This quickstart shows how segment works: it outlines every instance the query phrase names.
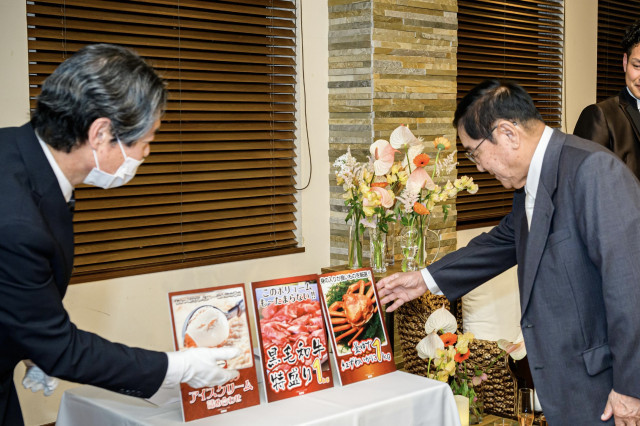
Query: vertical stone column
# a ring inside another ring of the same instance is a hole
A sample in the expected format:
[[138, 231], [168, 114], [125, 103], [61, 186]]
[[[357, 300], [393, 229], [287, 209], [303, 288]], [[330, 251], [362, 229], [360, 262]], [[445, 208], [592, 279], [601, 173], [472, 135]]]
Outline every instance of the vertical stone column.
[[[342, 0], [329, 0], [329, 76], [330, 140], [329, 158], [332, 164], [350, 146], [353, 155], [362, 161], [366, 160], [369, 145], [376, 139], [388, 139], [392, 130], [401, 124], [407, 125], [414, 133], [429, 142], [438, 136], [444, 136], [455, 142], [455, 130], [451, 124], [456, 103], [457, 2], [453, 0], [370, 0], [364, 1]], [[346, 264], [348, 228], [344, 220], [346, 214], [342, 187], [337, 186], [332, 170], [330, 177], [331, 265]], [[455, 205], [451, 203], [451, 208], [445, 223], [440, 206], [432, 214], [430, 228], [440, 231], [440, 243], [433, 234], [429, 241], [431, 255], [435, 257], [439, 245], [438, 257], [455, 249]], [[428, 154], [435, 160], [435, 149], [429, 144]], [[450, 177], [455, 178], [456, 170]]]

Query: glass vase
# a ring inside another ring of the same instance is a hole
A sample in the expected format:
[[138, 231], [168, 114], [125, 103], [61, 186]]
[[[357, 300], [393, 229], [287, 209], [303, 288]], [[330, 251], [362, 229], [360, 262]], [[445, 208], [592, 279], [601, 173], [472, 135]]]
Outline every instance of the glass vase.
[[388, 231], [386, 234], [386, 245], [385, 249], [386, 253], [385, 257], [386, 259], [386, 265], [390, 266], [395, 264], [395, 249], [397, 233], [400, 227], [393, 222], [388, 223]]
[[355, 223], [351, 222], [349, 228], [348, 251], [348, 260], [347, 265], [348, 269], [358, 269], [363, 267], [363, 237], [362, 226], [359, 221]]
[[418, 232], [416, 226], [408, 226], [403, 229], [400, 235], [400, 246], [402, 254], [402, 263], [401, 268], [403, 272], [413, 271], [417, 270], [416, 259], [416, 255], [418, 248]]
[[[430, 215], [425, 215], [423, 216], [418, 216], [415, 221], [417, 245], [415, 262], [418, 269], [425, 268], [437, 258], [440, 248], [440, 236], [439, 232], [429, 229]], [[431, 234], [432, 238], [436, 240], [438, 244], [435, 252], [431, 256], [428, 252], [428, 235]]]
[[375, 227], [373, 228], [369, 228], [370, 254], [370, 265], [374, 273], [382, 273], [386, 272], [386, 235], [388, 234]]

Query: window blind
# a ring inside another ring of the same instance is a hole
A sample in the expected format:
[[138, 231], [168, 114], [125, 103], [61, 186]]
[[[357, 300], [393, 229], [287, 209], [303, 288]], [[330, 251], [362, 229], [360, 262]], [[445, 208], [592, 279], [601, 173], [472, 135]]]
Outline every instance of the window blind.
[[[494, 78], [514, 80], [524, 87], [532, 97], [548, 126], [560, 128], [561, 122], [563, 26], [563, 0], [536, 1], [532, 0], [474, 0], [470, 1], [458, 1], [458, 101], [476, 85], [487, 78]], [[472, 176], [481, 189], [474, 195], [459, 193], [456, 205], [458, 213], [457, 222], [458, 229], [495, 225], [511, 210], [513, 191], [506, 189], [488, 173], [480, 173], [474, 164], [460, 154], [458, 174]], [[458, 141], [458, 152], [465, 150]]]
[[76, 187], [75, 238], [75, 267], [72, 282], [78, 282], [291, 253], [303, 251], [295, 238], [295, 149], [296, 111], [295, 0], [241, 0], [235, 1], [169, 0], [102, 1], [70, 0], [37, 0], [27, 2], [30, 95], [32, 109], [43, 81], [62, 61], [84, 45], [94, 43], [115, 43], [134, 49], [150, 63], [168, 83], [169, 99], [165, 115], [149, 156], [130, 183], [121, 188], [106, 190], [86, 186]]
[[598, 7], [597, 63], [597, 87], [596, 91], [597, 103], [609, 97], [617, 95], [626, 84], [622, 62], [624, 53], [621, 46], [621, 42], [627, 27], [640, 17], [640, 2], [625, 0], [598, 0]]

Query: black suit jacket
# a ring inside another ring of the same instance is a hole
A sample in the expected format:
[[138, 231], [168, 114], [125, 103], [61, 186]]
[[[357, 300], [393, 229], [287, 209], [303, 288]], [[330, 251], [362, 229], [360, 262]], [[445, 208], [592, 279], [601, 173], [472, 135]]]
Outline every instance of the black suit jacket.
[[14, 425], [23, 423], [13, 381], [13, 372], [17, 363], [24, 359], [32, 359], [46, 374], [63, 379], [97, 386], [129, 395], [148, 397], [154, 394], [162, 383], [167, 369], [167, 357], [164, 353], [144, 350], [110, 342], [94, 334], [78, 330], [71, 321], [62, 303], [73, 267], [73, 238], [72, 215], [65, 201], [54, 173], [29, 123], [19, 128], [0, 128], [0, 247], [0, 424]]
[[582, 112], [577, 122], [573, 134], [591, 140], [609, 149], [625, 162], [635, 175], [640, 179], [640, 113], [637, 108], [637, 101], [629, 93], [626, 87], [617, 95], [601, 102], [587, 106]]
[[625, 165], [609, 151], [591, 142], [555, 130], [544, 156], [530, 232], [527, 228], [523, 191], [515, 192], [512, 211], [492, 230], [473, 239], [466, 247], [448, 255], [428, 267], [429, 272], [448, 299], [455, 300], [517, 263], [522, 317], [521, 325], [532, 375], [545, 415], [551, 425], [582, 425], [613, 424], [613, 419], [605, 423], [600, 418], [611, 390], [640, 399], [640, 351], [640, 269], [638, 262], [640, 255], [640, 184]]

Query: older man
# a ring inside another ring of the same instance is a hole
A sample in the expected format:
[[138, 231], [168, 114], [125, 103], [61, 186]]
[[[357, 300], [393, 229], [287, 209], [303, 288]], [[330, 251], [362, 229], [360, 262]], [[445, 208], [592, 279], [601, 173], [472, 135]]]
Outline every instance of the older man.
[[491, 172], [506, 188], [516, 188], [512, 211], [494, 229], [475, 238], [466, 247], [448, 255], [421, 271], [395, 274], [377, 282], [383, 303], [390, 303], [389, 311], [429, 291], [455, 300], [517, 263], [522, 315], [521, 323], [533, 379], [545, 415], [551, 425], [586, 425], [605, 424], [615, 424], [640, 425], [640, 383], [637, 379], [640, 368], [640, 269], [637, 262], [640, 253], [640, 184], [625, 165], [609, 151], [596, 144], [547, 127], [528, 94], [515, 83], [488, 80], [477, 86], [461, 100], [455, 113], [454, 124], [469, 158], [476, 163], [479, 170]]
[[0, 192], [3, 200], [0, 204], [0, 424], [13, 426], [24, 424], [13, 382], [13, 371], [18, 361], [30, 359], [24, 385], [34, 390], [45, 389], [45, 396], [55, 388], [51, 376], [94, 385], [129, 395], [151, 398], [162, 387], [172, 387], [183, 381], [194, 387], [214, 386], [233, 378], [238, 372], [219, 368], [216, 361], [236, 356], [236, 350], [197, 348], [181, 352], [165, 353], [133, 348], [107, 341], [94, 334], [79, 330], [71, 323], [62, 303], [73, 267], [73, 237], [72, 212], [68, 206], [75, 185], [83, 183], [107, 189], [123, 185], [133, 177], [139, 165], [150, 152], [150, 144], [159, 125], [166, 99], [164, 83], [149, 65], [131, 50], [112, 45], [92, 45], [84, 48], [59, 66], [44, 83], [31, 122], [19, 127], [0, 129]]

